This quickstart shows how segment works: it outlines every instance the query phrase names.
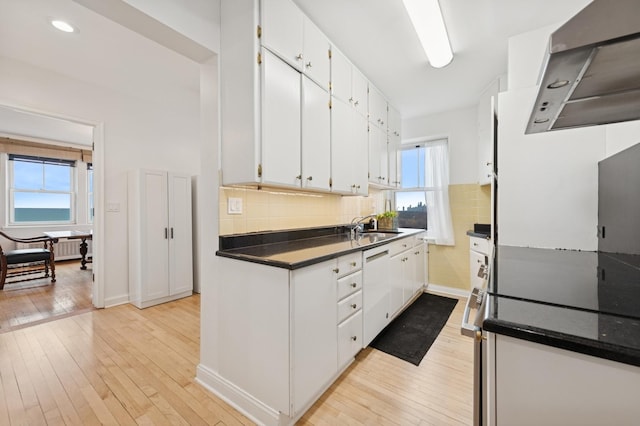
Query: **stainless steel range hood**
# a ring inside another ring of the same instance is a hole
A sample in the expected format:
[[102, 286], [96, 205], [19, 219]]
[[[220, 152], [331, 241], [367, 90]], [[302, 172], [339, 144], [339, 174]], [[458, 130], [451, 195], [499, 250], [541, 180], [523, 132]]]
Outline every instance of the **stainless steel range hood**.
[[612, 123], [640, 119], [640, 0], [595, 0], [551, 35], [537, 98], [525, 134], [562, 129]]

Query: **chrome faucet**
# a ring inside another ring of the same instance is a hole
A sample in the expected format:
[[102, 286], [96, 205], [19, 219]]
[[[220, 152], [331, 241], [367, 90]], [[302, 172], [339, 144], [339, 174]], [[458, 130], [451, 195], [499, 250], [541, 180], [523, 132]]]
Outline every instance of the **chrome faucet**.
[[350, 233], [351, 239], [354, 239], [358, 233], [360, 233], [364, 231], [364, 226], [361, 222], [369, 218], [371, 218], [375, 219], [377, 215], [375, 214], [370, 214], [372, 215], [362, 216], [357, 216], [353, 218], [350, 224]]

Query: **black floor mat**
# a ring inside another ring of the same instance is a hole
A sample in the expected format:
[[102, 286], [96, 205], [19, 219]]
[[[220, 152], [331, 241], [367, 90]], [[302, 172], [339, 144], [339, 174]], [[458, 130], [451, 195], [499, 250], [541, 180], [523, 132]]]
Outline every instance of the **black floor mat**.
[[371, 342], [370, 346], [418, 366], [435, 340], [446, 323], [458, 300], [432, 294], [424, 293], [418, 298], [403, 312], [394, 320]]

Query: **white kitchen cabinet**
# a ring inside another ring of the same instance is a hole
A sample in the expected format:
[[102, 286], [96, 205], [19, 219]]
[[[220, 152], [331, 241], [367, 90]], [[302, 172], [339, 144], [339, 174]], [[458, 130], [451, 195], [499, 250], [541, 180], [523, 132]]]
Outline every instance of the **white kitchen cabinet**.
[[291, 66], [307, 75], [325, 90], [329, 90], [330, 72], [330, 61], [329, 57], [330, 45], [329, 41], [323, 33], [303, 13], [291, 0], [262, 0], [261, 40], [262, 44]]
[[331, 167], [332, 191], [341, 194], [364, 195], [368, 194], [367, 173], [367, 163], [363, 160], [367, 158], [368, 142], [367, 121], [345, 102], [333, 96], [331, 112]]
[[270, 50], [299, 71], [303, 71], [304, 53], [304, 15], [296, 5], [290, 0], [261, 0], [261, 43]]
[[193, 289], [192, 244], [191, 193], [191, 176], [176, 174], [163, 171], [137, 170], [129, 173], [128, 192], [129, 245], [129, 280], [130, 302], [139, 308], [143, 308], [190, 295]]
[[318, 84], [324, 91], [329, 91], [330, 83], [330, 42], [326, 37], [318, 28], [318, 27], [305, 16], [304, 19], [304, 38], [303, 36], [304, 48], [303, 71], [307, 76]]
[[497, 79], [481, 94], [477, 109], [478, 147], [478, 181], [480, 185], [490, 184], [494, 169], [494, 141], [496, 130], [495, 124], [497, 109], [497, 101], [499, 90], [499, 79]]
[[331, 67], [331, 84], [333, 96], [347, 103], [361, 115], [368, 116], [368, 81], [360, 71], [336, 48], [332, 46]]
[[266, 184], [283, 185], [295, 187], [300, 187], [302, 179], [300, 167], [301, 149], [301, 74], [263, 48], [263, 55], [261, 67], [262, 71], [262, 182]]
[[502, 335], [490, 334], [489, 341], [495, 335], [495, 354], [493, 358], [495, 379], [489, 381], [490, 400], [495, 401], [495, 419], [490, 420], [490, 424], [499, 426], [504, 425], [600, 425], [609, 424], [628, 425], [637, 424], [640, 416], [640, 406], [637, 400], [640, 393], [640, 371], [638, 367]]
[[378, 127], [386, 132], [388, 121], [388, 114], [387, 101], [381, 92], [373, 85], [369, 84], [369, 94], [368, 98], [369, 112], [369, 122]]
[[330, 121], [331, 115], [329, 103], [331, 96], [306, 76], [302, 76], [302, 122], [301, 173], [302, 177], [301, 184], [303, 188], [329, 191], [330, 187], [331, 155], [331, 144]]
[[308, 405], [336, 374], [337, 370], [338, 333], [336, 325], [337, 309], [336, 302], [337, 296], [336, 261], [334, 260], [291, 271], [291, 282], [290, 289], [292, 297], [293, 323], [292, 322], [293, 386], [291, 394], [294, 415]]
[[401, 188], [401, 157], [400, 153], [401, 147], [401, 117], [399, 112], [394, 108], [389, 105], [388, 110], [388, 125], [387, 129], [388, 137], [388, 185], [394, 188]]
[[470, 236], [470, 253], [469, 257], [470, 275], [470, 289], [476, 288], [482, 288], [486, 273], [489, 266], [489, 256], [491, 249], [491, 243], [489, 239], [485, 238]]
[[425, 235], [424, 233], [416, 237], [416, 244], [414, 248], [414, 254], [416, 257], [416, 276], [414, 292], [419, 292], [428, 285], [428, 245], [425, 239]]
[[369, 182], [382, 186], [388, 186], [388, 144], [386, 131], [370, 123], [369, 128]]
[[408, 264], [409, 260], [413, 260], [409, 249], [400, 253], [390, 258], [390, 274], [392, 278], [389, 285], [390, 286], [389, 301], [389, 311], [392, 316], [401, 309], [406, 300], [404, 295], [410, 292], [409, 288], [412, 282], [410, 274], [408, 270], [413, 269], [411, 272], [415, 272], [415, 262], [412, 262], [411, 268]]

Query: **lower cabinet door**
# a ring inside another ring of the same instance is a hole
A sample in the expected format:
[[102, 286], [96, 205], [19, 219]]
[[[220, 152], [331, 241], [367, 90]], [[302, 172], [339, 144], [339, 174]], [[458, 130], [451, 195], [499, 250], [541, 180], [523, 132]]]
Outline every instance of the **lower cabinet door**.
[[362, 348], [362, 309], [355, 314], [343, 322], [338, 327], [338, 367], [341, 368], [345, 366]]

